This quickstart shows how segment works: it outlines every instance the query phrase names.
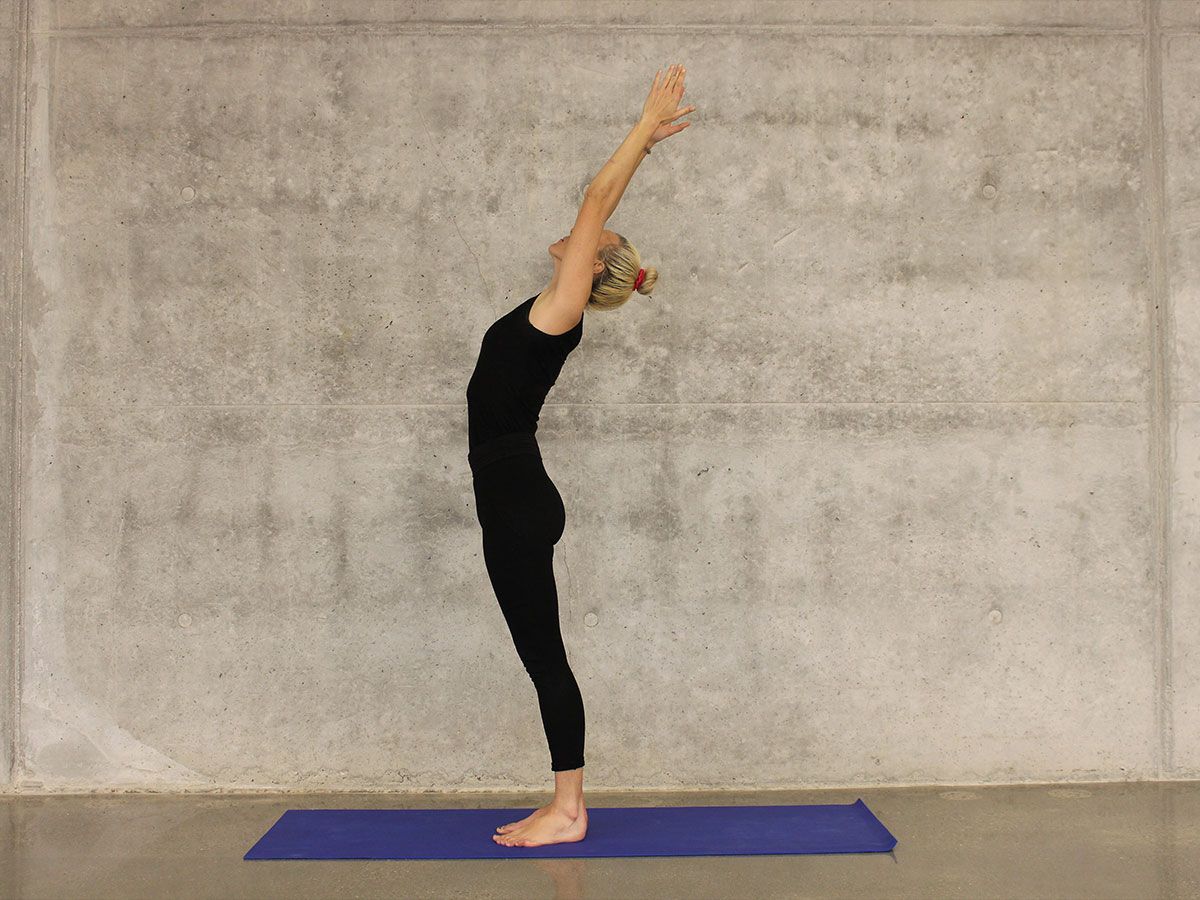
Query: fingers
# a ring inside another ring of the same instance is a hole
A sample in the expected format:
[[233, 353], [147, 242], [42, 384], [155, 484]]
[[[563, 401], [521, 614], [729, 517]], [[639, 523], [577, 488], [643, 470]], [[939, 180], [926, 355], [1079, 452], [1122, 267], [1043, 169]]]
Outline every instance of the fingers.
[[660, 86], [659, 76], [661, 69], [656, 73], [654, 87], [661, 87], [664, 91], [675, 90], [677, 85], [681, 86], [686, 70], [681, 64], [673, 64], [668, 67], [667, 73]]
[[[683, 94], [686, 69], [682, 64], [670, 64], [664, 76], [661, 68], [656, 72], [650, 93], [652, 97], [657, 96], [670, 95], [677, 105]], [[675, 118], [685, 113], [678, 113], [671, 118]]]

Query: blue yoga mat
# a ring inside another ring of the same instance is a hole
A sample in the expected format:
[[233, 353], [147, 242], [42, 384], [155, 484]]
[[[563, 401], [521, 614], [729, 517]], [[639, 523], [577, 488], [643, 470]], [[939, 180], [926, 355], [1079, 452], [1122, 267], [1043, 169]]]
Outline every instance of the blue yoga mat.
[[582, 841], [531, 847], [506, 847], [491, 840], [496, 827], [533, 813], [533, 808], [435, 809], [288, 809], [245, 855], [243, 859], [456, 859], [685, 856], [889, 852], [898, 841], [860, 799], [851, 804], [748, 806], [588, 807], [588, 832]]

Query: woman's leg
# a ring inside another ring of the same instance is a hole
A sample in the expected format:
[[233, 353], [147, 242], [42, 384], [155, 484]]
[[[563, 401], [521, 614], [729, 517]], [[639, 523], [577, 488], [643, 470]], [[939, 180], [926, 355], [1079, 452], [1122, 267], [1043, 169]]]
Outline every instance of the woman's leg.
[[586, 811], [583, 801], [583, 780], [585, 723], [582, 697], [566, 655], [559, 622], [558, 598], [553, 568], [553, 550], [565, 527], [565, 513], [560, 496], [537, 456], [527, 455], [499, 460], [476, 473], [475, 494], [482, 529], [485, 566], [517, 652], [534, 686], [555, 776], [555, 800], [523, 820], [500, 827], [496, 840], [529, 846], [566, 840], [581, 840], [586, 832]]
[[[551, 755], [551, 768], [555, 773], [584, 767], [585, 718], [582, 696], [568, 661], [560, 629], [558, 599], [553, 569], [553, 544], [528, 542], [511, 533], [489, 533], [484, 536], [484, 559], [490, 579], [519, 657], [536, 689], [540, 712]], [[576, 798], [562, 797], [564, 802], [574, 803]]]

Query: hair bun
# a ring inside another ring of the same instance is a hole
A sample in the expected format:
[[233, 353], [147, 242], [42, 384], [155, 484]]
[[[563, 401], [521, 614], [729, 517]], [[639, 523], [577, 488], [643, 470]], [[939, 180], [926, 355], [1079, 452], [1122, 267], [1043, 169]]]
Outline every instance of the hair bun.
[[640, 268], [634, 283], [634, 291], [647, 295], [652, 290], [657, 277], [657, 270], [650, 268]]

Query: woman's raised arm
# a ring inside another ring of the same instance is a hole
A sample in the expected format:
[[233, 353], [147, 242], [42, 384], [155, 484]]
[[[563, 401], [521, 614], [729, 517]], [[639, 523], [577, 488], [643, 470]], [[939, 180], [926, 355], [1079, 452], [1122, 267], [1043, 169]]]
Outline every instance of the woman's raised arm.
[[680, 65], [671, 65], [665, 78], [660, 79], [661, 71], [656, 72], [653, 84], [643, 107], [642, 116], [619, 147], [591, 181], [587, 191], [603, 198], [605, 222], [611, 215], [638, 166], [653, 144], [686, 128], [689, 122], [670, 125], [674, 120], [694, 110], [695, 106], [680, 110], [678, 105], [684, 91], [685, 68]]

